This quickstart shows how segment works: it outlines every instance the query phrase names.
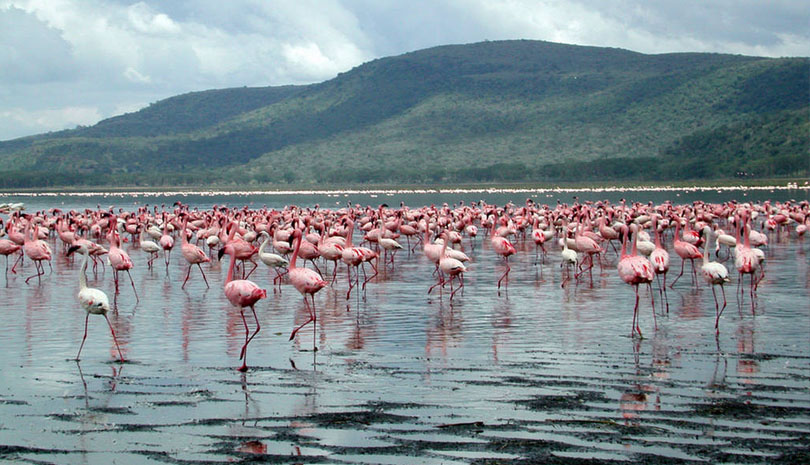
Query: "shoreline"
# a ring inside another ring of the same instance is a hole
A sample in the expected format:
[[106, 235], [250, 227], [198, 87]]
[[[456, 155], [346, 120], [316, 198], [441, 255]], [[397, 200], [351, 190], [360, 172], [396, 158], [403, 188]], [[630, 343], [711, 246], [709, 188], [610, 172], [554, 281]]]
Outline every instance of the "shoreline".
[[709, 185], [672, 185], [668, 184], [632, 186], [609, 185], [590, 187], [557, 185], [552, 187], [544, 186], [514, 186], [504, 185], [476, 187], [462, 185], [447, 187], [434, 186], [418, 187], [405, 186], [399, 187], [385, 186], [362, 188], [354, 187], [313, 189], [309, 187], [292, 187], [273, 189], [249, 189], [227, 188], [202, 190], [198, 188], [158, 188], [154, 189], [133, 187], [72, 190], [42, 189], [0, 190], [0, 198], [6, 196], [31, 197], [54, 197], [64, 195], [81, 197], [88, 196], [183, 196], [187, 195], [210, 196], [233, 195], [326, 195], [359, 194], [460, 194], [483, 193], [493, 194], [501, 193], [613, 192], [624, 191], [635, 192], [658, 191], [671, 192], [682, 191], [688, 192], [725, 191], [764, 191], [768, 190], [789, 191], [810, 191], [810, 185], [806, 181], [801, 186], [797, 181], [779, 185], [774, 184], [758, 185], [724, 184], [720, 183]]

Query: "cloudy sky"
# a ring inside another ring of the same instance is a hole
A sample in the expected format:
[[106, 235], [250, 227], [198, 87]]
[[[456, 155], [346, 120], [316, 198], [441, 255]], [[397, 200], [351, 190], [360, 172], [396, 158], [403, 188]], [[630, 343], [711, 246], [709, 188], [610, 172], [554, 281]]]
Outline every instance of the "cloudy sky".
[[138, 109], [153, 102], [182, 93], [215, 88], [313, 83], [323, 81], [372, 59], [444, 44], [522, 38], [586, 45], [618, 47], [646, 53], [694, 51], [767, 56], [810, 56], [810, 2], [806, 0], [582, 0], [576, 1], [520, 0], [178, 0], [167, 1], [85, 0], [0, 0], [0, 140], [95, 123], [101, 119]]

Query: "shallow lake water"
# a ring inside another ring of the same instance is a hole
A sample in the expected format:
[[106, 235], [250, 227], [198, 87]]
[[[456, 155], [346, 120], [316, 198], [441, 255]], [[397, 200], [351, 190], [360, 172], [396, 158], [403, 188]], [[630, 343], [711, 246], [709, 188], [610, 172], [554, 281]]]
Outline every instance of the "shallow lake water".
[[[347, 301], [345, 268], [341, 266], [337, 284], [316, 294], [318, 321], [289, 342], [290, 330], [307, 319], [304, 301], [288, 283], [274, 293], [271, 272], [261, 266], [251, 278], [269, 293], [255, 306], [262, 329], [248, 348], [248, 373], [236, 371], [245, 332], [238, 308], [231, 307], [222, 292], [228, 258], [205, 265], [209, 290], [195, 268], [185, 289], [180, 289], [187, 265], [176, 249], [167, 268], [159, 258], [148, 271], [144, 252], [125, 244], [136, 265], [132, 273], [139, 302], [125, 275], [110, 318], [127, 361], [120, 364], [104, 319], [92, 315], [81, 361], [74, 361], [84, 326], [84, 313], [77, 301], [79, 263], [58, 253], [40, 282], [23, 283], [33, 271], [31, 261], [2, 281], [0, 315], [0, 459], [34, 463], [228, 463], [259, 460], [282, 463], [410, 463], [637, 462], [806, 463], [810, 432], [810, 237], [772, 236], [766, 252], [766, 273], [755, 299], [736, 297], [736, 272], [727, 288], [728, 304], [715, 337], [713, 292], [701, 282], [693, 287], [687, 275], [668, 293], [669, 312], [663, 311], [657, 294], [654, 320], [647, 291], [641, 292], [641, 339], [630, 337], [634, 293], [617, 275], [612, 250], [592, 277], [563, 288], [558, 248], [536, 266], [534, 243], [517, 241], [508, 290], [497, 294], [496, 281], [504, 266], [481, 235], [465, 252], [472, 256], [463, 291], [450, 302], [448, 292], [427, 294], [434, 266], [420, 253], [398, 252], [395, 265]], [[529, 197], [540, 203], [625, 198], [642, 201], [726, 200], [807, 199], [807, 190], [735, 192], [573, 192], [375, 193], [231, 196], [5, 196], [0, 202], [26, 201], [26, 210], [167, 204], [178, 200], [204, 209], [216, 204], [261, 206], [370, 204], [409, 205], [479, 200], [521, 204]], [[88, 273], [90, 285], [114, 294], [111, 270]], [[680, 268], [680, 259], [672, 252], [672, 269]]]

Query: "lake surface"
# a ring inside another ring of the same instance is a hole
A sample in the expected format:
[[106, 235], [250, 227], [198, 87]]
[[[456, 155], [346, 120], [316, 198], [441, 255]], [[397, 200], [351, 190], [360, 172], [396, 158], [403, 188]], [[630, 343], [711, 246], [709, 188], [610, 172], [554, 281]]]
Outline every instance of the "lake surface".
[[[249, 347], [247, 374], [236, 370], [245, 332], [238, 308], [231, 307], [222, 291], [228, 259], [204, 265], [210, 290], [195, 269], [185, 289], [180, 288], [187, 266], [176, 249], [167, 270], [159, 258], [148, 271], [144, 252], [124, 244], [135, 264], [132, 274], [140, 302], [124, 275], [111, 319], [127, 362], [120, 364], [104, 318], [92, 316], [81, 362], [74, 361], [84, 326], [84, 313], [77, 301], [79, 263], [57, 253], [41, 282], [23, 283], [33, 272], [31, 261], [2, 281], [0, 315], [0, 459], [34, 463], [229, 463], [261, 459], [283, 463], [516, 463], [529, 460], [552, 463], [564, 460], [741, 463], [806, 463], [810, 434], [810, 238], [799, 239], [793, 232], [771, 237], [766, 253], [766, 272], [752, 307], [747, 292], [741, 301], [735, 296], [736, 272], [727, 288], [728, 305], [715, 337], [713, 292], [701, 282], [693, 287], [687, 275], [668, 293], [669, 313], [658, 307], [655, 326], [647, 292], [641, 292], [641, 339], [630, 337], [634, 293], [617, 275], [612, 250], [590, 280], [563, 288], [558, 249], [553, 247], [546, 262], [535, 265], [534, 243], [517, 241], [508, 291], [497, 295], [496, 280], [504, 268], [484, 237], [464, 251], [474, 258], [465, 277], [465, 290], [450, 302], [448, 292], [428, 294], [434, 266], [420, 253], [399, 252], [395, 265], [347, 302], [345, 268], [341, 267], [337, 284], [316, 294], [317, 327], [307, 326], [293, 342], [288, 340], [291, 329], [306, 320], [304, 301], [288, 283], [274, 293], [271, 271], [261, 266], [251, 278], [269, 293], [256, 307], [262, 329]], [[643, 202], [806, 200], [808, 190], [713, 190], [698, 191], [378, 192], [228, 195], [94, 195], [0, 196], [0, 202], [26, 202], [26, 211], [141, 206], [182, 202], [201, 209], [217, 205], [281, 208], [286, 205], [334, 207], [346, 204], [408, 206], [478, 201], [523, 204], [528, 197], [539, 203], [628, 199]], [[111, 270], [89, 273], [89, 284], [114, 295]], [[672, 252], [672, 269], [680, 268], [680, 259]]]

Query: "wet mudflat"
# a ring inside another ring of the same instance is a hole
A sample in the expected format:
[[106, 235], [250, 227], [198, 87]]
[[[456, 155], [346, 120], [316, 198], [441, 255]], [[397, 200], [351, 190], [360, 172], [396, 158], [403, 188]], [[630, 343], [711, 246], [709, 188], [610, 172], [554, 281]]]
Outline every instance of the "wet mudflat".
[[[628, 461], [659, 463], [807, 463], [810, 438], [810, 281], [807, 256], [810, 242], [793, 236], [772, 236], [766, 254], [766, 272], [752, 309], [747, 293], [738, 304], [736, 273], [728, 287], [729, 306], [720, 320], [720, 336], [715, 338], [713, 293], [703, 282], [693, 287], [686, 275], [669, 293], [669, 313], [664, 312], [656, 294], [656, 330], [647, 292], [642, 292], [641, 325], [644, 339], [629, 337], [634, 293], [617, 276], [613, 251], [606, 256], [603, 270], [563, 288], [557, 247], [537, 266], [532, 240], [518, 241], [508, 291], [497, 295], [495, 282], [504, 268], [485, 239], [477, 238], [474, 251], [465, 240], [465, 250], [472, 258], [463, 295], [430, 294], [433, 265], [419, 253], [399, 252], [395, 265], [346, 302], [345, 268], [341, 266], [336, 285], [317, 294], [318, 324], [288, 342], [290, 330], [307, 319], [303, 299], [289, 284], [273, 292], [271, 271], [261, 267], [251, 278], [269, 292], [257, 307], [261, 330], [249, 347], [247, 374], [236, 371], [245, 330], [238, 309], [230, 306], [222, 291], [228, 260], [204, 265], [211, 288], [207, 289], [196, 269], [184, 290], [180, 287], [188, 265], [175, 253], [167, 268], [160, 260], [148, 271], [145, 254], [127, 243], [124, 247], [136, 261], [133, 275], [140, 302], [124, 277], [111, 319], [127, 361], [120, 364], [104, 319], [93, 317], [80, 363], [74, 360], [82, 335], [85, 314], [76, 301], [79, 263], [59, 253], [41, 282], [23, 283], [34, 270], [30, 262], [3, 281], [0, 338], [0, 459], [32, 463], [227, 463], [265, 460], [278, 463], [602, 463]], [[89, 274], [89, 284], [114, 294], [110, 268]], [[673, 270], [681, 265], [672, 252]]]

